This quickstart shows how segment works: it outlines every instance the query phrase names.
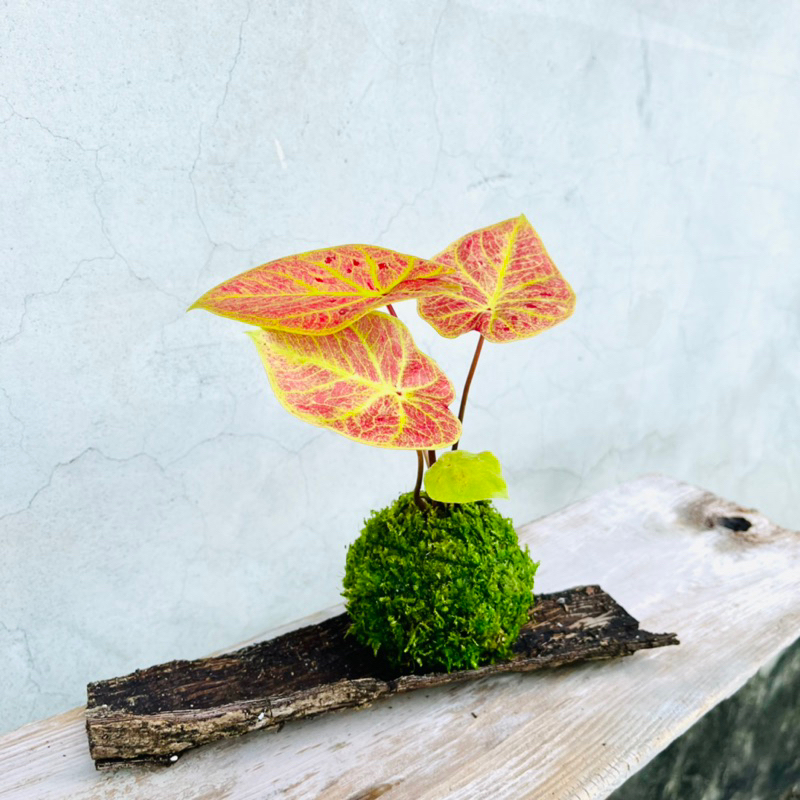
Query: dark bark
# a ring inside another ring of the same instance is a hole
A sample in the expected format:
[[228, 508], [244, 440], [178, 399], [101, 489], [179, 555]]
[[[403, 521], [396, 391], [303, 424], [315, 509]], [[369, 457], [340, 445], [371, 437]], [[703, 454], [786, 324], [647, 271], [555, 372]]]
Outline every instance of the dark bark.
[[348, 707], [361, 708], [384, 696], [420, 688], [463, 681], [494, 673], [531, 671], [584, 661], [629, 655], [641, 649], [677, 644], [676, 634], [654, 634], [639, 630], [638, 622], [598, 586], [587, 586], [536, 597], [535, 616], [523, 627], [512, 659], [471, 670], [428, 674], [399, 674], [346, 634], [349, 619], [344, 614], [223, 656], [187, 661], [174, 661], [110, 680], [89, 684], [86, 720], [91, 754], [98, 768], [138, 763], [168, 763], [188, 748], [259, 729], [279, 728], [287, 721]]

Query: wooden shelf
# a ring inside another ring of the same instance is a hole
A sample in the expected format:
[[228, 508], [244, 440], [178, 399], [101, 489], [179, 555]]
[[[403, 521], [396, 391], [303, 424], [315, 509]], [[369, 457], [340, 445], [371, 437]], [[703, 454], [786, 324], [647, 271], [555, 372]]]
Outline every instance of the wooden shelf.
[[[537, 576], [537, 592], [551, 592], [567, 586], [599, 583], [648, 630], [677, 632], [681, 646], [645, 651], [609, 663], [585, 664], [527, 674], [505, 674], [388, 697], [363, 712], [350, 710], [292, 724], [279, 733], [258, 732], [191, 751], [170, 768], [127, 769], [110, 773], [96, 773], [88, 751], [83, 708], [36, 723], [0, 738], [0, 798], [164, 800], [212, 800], [234, 798], [437, 800], [604, 797], [800, 635], [800, 534], [776, 527], [759, 514], [739, 507], [702, 490], [661, 476], [648, 476], [594, 496], [519, 529], [520, 537], [543, 564]], [[331, 618], [341, 609], [332, 609], [287, 629]], [[254, 640], [275, 636], [287, 627]]]

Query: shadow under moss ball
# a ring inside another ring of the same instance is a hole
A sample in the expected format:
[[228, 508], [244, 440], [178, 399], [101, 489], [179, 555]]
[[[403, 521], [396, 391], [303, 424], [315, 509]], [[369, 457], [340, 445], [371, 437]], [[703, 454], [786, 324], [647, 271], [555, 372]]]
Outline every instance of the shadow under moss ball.
[[527, 621], [537, 565], [521, 547], [511, 521], [501, 516], [488, 501], [459, 504], [436, 504], [423, 513], [416, 507], [411, 493], [401, 495], [394, 504], [371, 515], [358, 539], [348, 549], [343, 591], [351, 621], [351, 632], [357, 639], [397, 667], [448, 671], [471, 668], [508, 657], [522, 625]]

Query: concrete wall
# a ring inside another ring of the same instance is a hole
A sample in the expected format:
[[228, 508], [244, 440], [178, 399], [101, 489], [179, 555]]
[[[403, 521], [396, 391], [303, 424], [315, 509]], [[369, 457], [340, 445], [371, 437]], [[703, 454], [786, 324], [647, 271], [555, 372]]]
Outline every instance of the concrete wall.
[[[367, 513], [412, 486], [414, 454], [368, 448], [301, 422], [280, 409], [242, 325], [184, 308], [209, 287], [253, 265], [314, 246], [361, 241], [428, 256], [469, 230], [525, 212], [579, 296], [575, 317], [535, 340], [485, 348], [467, 416], [464, 448], [495, 451], [505, 466], [513, 499], [499, 505], [521, 523], [643, 471], [662, 471], [759, 508], [786, 526], [800, 527], [800, 359], [800, 193], [800, 52], [796, 45], [800, 9], [793, 3], [541, 0], [368, 3], [121, 0], [111, 5], [13, 0], [5, 9], [0, 64], [0, 617], [0, 730], [82, 703], [85, 683], [177, 656], [195, 657], [337, 601], [345, 551]], [[420, 321], [411, 326], [418, 342], [461, 385], [474, 344], [471, 337], [447, 342]]]

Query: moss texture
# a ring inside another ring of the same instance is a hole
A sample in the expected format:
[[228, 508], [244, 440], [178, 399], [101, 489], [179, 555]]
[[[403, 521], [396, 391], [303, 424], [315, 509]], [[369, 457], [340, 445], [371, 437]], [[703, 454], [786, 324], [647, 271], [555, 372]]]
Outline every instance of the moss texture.
[[501, 516], [488, 500], [458, 505], [437, 504], [423, 514], [416, 506], [411, 493], [401, 495], [393, 505], [371, 514], [359, 538], [349, 547], [343, 589], [352, 623], [351, 633], [396, 667], [430, 670], [467, 669], [508, 657], [529, 612], [536, 567], [526, 550], [521, 549], [511, 521]]

